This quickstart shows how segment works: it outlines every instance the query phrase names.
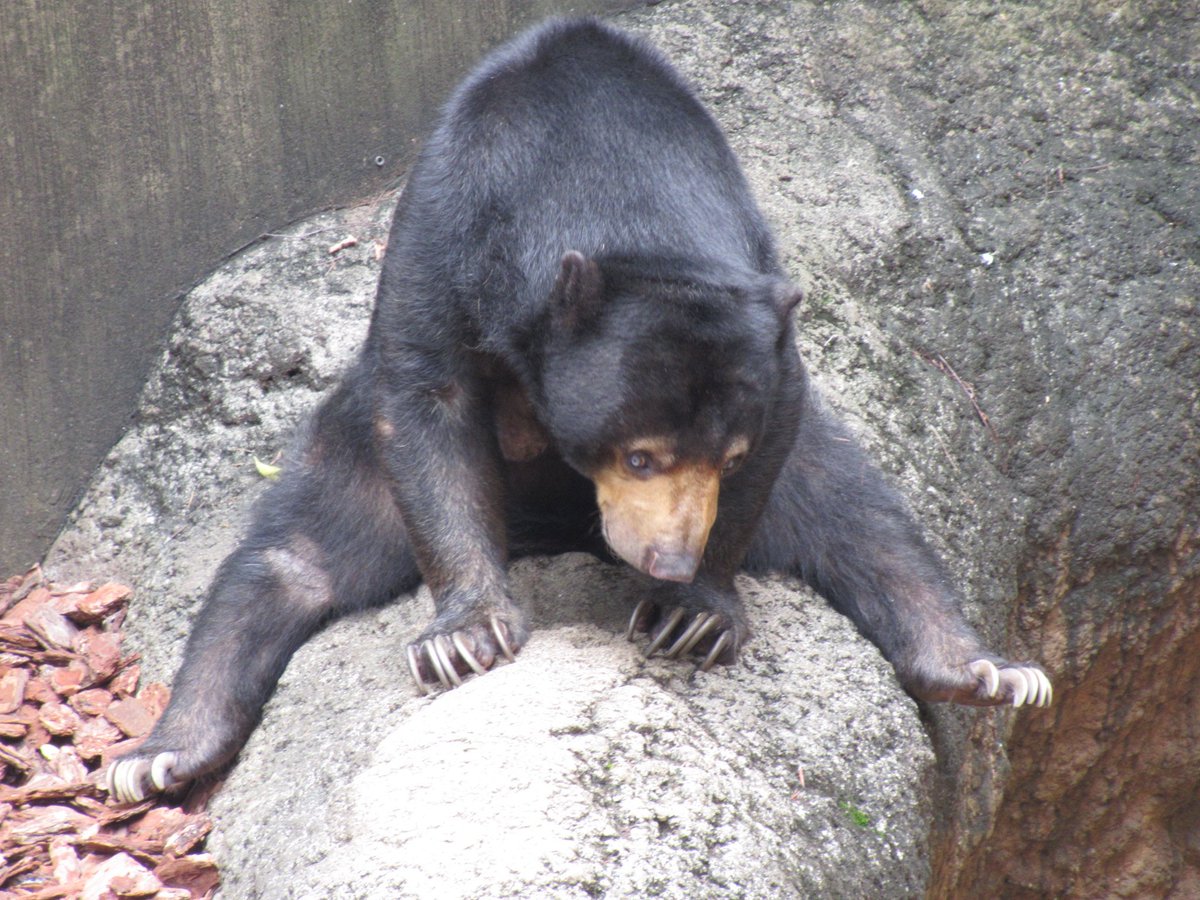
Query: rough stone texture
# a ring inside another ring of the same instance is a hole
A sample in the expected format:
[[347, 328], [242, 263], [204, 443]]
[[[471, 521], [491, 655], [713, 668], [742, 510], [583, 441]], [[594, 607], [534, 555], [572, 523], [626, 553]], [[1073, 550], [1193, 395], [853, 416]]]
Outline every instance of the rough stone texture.
[[[217, 804], [230, 896], [314, 896], [359, 883], [363, 896], [439, 889], [446, 895], [645, 896], [909, 895], [925, 892], [924, 809], [938, 811], [931, 847], [933, 896], [1186, 896], [1200, 891], [1200, 720], [1194, 690], [1200, 676], [1200, 342], [1198, 13], [1174, 3], [699, 3], [663, 4], [621, 19], [662, 45], [693, 79], [731, 135], [793, 272], [811, 293], [801, 313], [803, 351], [829, 396], [904, 489], [967, 593], [969, 615], [1002, 652], [1044, 660], [1057, 685], [1054, 708], [1017, 714], [937, 709], [929, 719], [942, 773], [936, 791], [914, 713], [874, 651], [817, 600], [791, 583], [747, 582], [757, 635], [739, 669], [691, 680], [678, 667], [644, 662], [617, 637], [632, 589], [618, 571], [578, 558], [521, 564], [517, 580], [543, 625], [517, 663], [432, 702], [410, 696], [399, 650], [428, 617], [427, 595], [330, 628], [300, 653]], [[297, 230], [337, 226], [329, 234], [257, 247], [190, 297], [140, 426], [116, 449], [51, 558], [52, 568], [131, 579], [140, 589], [130, 622], [156, 676], [173, 666], [189, 612], [235, 533], [256, 483], [248, 452], [269, 458], [360, 336], [376, 270], [369, 248], [385, 212], [372, 209], [324, 217]], [[358, 214], [360, 246], [331, 260], [324, 251]], [[807, 787], [793, 800], [796, 766], [804, 766]]]
[[930, 814], [923, 784], [931, 774], [931, 756], [911, 702], [899, 695], [885, 663], [865, 652], [845, 621], [816, 598], [787, 586], [744, 582], [759, 637], [736, 670], [691, 677], [690, 667], [647, 661], [619, 636], [637, 593], [631, 576], [582, 556], [523, 562], [516, 567], [515, 594], [531, 605], [537, 630], [517, 662], [433, 700], [414, 697], [399, 648], [416, 635], [433, 609], [428, 594], [336, 626], [298, 653], [264, 721], [214, 805], [221, 830], [213, 846], [224, 867], [228, 897], [646, 897], [916, 896], [929, 874], [924, 837]]

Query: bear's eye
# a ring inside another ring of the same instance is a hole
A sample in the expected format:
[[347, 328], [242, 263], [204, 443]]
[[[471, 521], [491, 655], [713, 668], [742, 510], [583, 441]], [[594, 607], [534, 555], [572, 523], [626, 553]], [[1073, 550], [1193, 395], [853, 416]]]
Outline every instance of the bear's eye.
[[644, 451], [633, 451], [628, 454], [625, 461], [628, 468], [636, 474], [649, 474], [653, 467], [653, 459], [650, 454]]
[[724, 476], [731, 474], [739, 468], [744, 460], [746, 455], [745, 453], [736, 453], [726, 458], [723, 463], [721, 469], [721, 475]]

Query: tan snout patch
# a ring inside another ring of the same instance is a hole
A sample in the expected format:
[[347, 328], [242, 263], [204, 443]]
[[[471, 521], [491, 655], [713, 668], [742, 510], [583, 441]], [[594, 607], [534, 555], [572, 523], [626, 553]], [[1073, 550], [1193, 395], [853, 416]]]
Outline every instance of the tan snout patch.
[[639, 477], [617, 462], [593, 474], [606, 540], [616, 554], [640, 571], [665, 580], [690, 582], [699, 567], [711, 528], [716, 518], [720, 479], [719, 472], [710, 465], [681, 464], [647, 477]]

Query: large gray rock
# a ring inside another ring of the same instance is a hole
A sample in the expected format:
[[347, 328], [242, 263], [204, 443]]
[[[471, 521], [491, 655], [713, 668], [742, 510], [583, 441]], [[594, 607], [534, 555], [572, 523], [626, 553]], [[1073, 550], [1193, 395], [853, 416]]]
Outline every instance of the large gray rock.
[[[517, 663], [432, 701], [411, 696], [399, 652], [429, 615], [425, 596], [333, 626], [300, 652], [216, 805], [229, 896], [543, 895], [674, 896], [899, 895], [924, 893], [932, 862], [934, 895], [1186, 896], [1200, 887], [1196, 681], [1200, 676], [1200, 347], [1197, 336], [1200, 259], [1194, 49], [1200, 42], [1198, 15], [1167, 1], [1120, 5], [718, 3], [700, 0], [659, 6], [622, 18], [672, 54], [728, 130], [794, 274], [811, 292], [800, 313], [802, 350], [830, 398], [905, 491], [968, 596], [968, 615], [1002, 652], [1045, 660], [1057, 685], [1054, 708], [1029, 712], [936, 710], [928, 722], [939, 752], [938, 780], [916, 714], [875, 651], [817, 599], [792, 583], [746, 581], [756, 634], [737, 669], [693, 678], [681, 667], [644, 661], [617, 636], [636, 590], [621, 571], [580, 558], [524, 562], [515, 576], [541, 627]], [[130, 625], [154, 672], [171, 671], [188, 618], [220, 555], [231, 546], [257, 484], [249, 453], [268, 458], [333, 377], [362, 332], [376, 269], [371, 250], [387, 210], [371, 206], [297, 226], [311, 238], [272, 241], [242, 256], [191, 295], [138, 423], [110, 458], [48, 562], [56, 574], [124, 576], [140, 590]], [[362, 242], [335, 258], [324, 250], [348, 230]], [[930, 809], [937, 811], [932, 861], [925, 854]]]

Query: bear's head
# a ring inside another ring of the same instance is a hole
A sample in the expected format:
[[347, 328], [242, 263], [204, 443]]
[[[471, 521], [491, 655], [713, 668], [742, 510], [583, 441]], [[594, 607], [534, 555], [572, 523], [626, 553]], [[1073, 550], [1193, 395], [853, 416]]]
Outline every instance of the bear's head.
[[573, 250], [563, 257], [541, 343], [539, 416], [566, 461], [594, 482], [606, 540], [615, 553], [637, 569], [660, 579], [688, 582], [695, 577], [719, 509], [722, 485], [751, 460], [761, 443], [775, 399], [795, 357], [790, 314], [801, 293], [782, 279], [754, 274], [709, 273], [680, 261], [587, 257]]

